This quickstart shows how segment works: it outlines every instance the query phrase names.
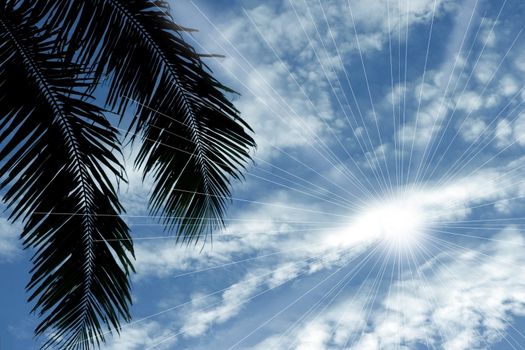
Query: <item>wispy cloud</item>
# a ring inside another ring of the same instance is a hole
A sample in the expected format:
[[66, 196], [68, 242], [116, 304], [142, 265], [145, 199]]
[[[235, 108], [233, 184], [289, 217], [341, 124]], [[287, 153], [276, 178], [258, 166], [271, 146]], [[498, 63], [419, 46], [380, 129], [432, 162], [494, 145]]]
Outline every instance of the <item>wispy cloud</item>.
[[22, 251], [18, 241], [18, 238], [21, 231], [21, 226], [17, 224], [12, 224], [5, 218], [0, 217], [0, 262], [11, 262], [17, 259], [22, 253]]
[[524, 273], [525, 256], [522, 251], [525, 244], [525, 237], [510, 227], [494, 236], [499, 241], [465, 247], [455, 246], [435, 257], [425, 265], [411, 271], [392, 284], [389, 289], [377, 297], [378, 302], [367, 315], [364, 300], [367, 296], [349, 295], [314, 320], [307, 322], [287, 337], [271, 336], [255, 348], [262, 349], [269, 344], [276, 347], [285, 347], [293, 349], [395, 349], [402, 343], [407, 348], [413, 348], [417, 345], [450, 349], [489, 348], [496, 342], [505, 341], [507, 329], [513, 329], [513, 317], [525, 316], [525, 305], [524, 282], [515, 277]]

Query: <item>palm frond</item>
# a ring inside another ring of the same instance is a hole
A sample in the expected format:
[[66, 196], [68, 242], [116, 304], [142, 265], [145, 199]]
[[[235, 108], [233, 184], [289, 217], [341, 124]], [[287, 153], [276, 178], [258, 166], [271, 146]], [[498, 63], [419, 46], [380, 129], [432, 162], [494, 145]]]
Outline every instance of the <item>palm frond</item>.
[[47, 337], [44, 348], [87, 349], [103, 341], [105, 330], [119, 330], [121, 320], [130, 320], [129, 306], [131, 302], [129, 275], [132, 270], [133, 249], [127, 226], [119, 215], [123, 210], [118, 200], [113, 183], [115, 178], [122, 178], [123, 171], [114, 153], [119, 147], [116, 129], [109, 124], [100, 108], [89, 102], [90, 98], [83, 90], [91, 84], [91, 78], [82, 67], [68, 62], [62, 53], [55, 53], [55, 36], [46, 28], [37, 28], [44, 20], [42, 12], [36, 11], [32, 1], [17, 3], [5, 0], [0, 0], [0, 144], [4, 145], [0, 152], [1, 172], [6, 178], [0, 185], [6, 192], [4, 199], [11, 211], [11, 220], [22, 218], [25, 222], [22, 236], [24, 247], [34, 249], [32, 276], [27, 286], [34, 306], [33, 311], [43, 318], [35, 333]]
[[[72, 1], [77, 5], [54, 6], [55, 21], [62, 21], [60, 26], [72, 29], [75, 33], [64, 35], [72, 39], [68, 44], [83, 43], [76, 55], [86, 64], [94, 60], [101, 63], [97, 68], [97, 76], [110, 74], [108, 107], [123, 110], [130, 100], [138, 102], [138, 110], [131, 129], [142, 134], [142, 146], [136, 165], [145, 165], [146, 174], [151, 173], [156, 181], [150, 203], [151, 212], [166, 217], [167, 228], [175, 231], [181, 238], [190, 240], [221, 226], [230, 193], [230, 180], [241, 177], [241, 172], [249, 159], [249, 150], [256, 145], [251, 136], [249, 127], [240, 117], [238, 112], [225, 95], [233, 92], [213, 78], [200, 56], [183, 38], [183, 34], [187, 29], [175, 24], [169, 15], [166, 2], [157, 0], [92, 0], [88, 1]], [[198, 217], [199, 219], [184, 219], [189, 217]], [[173, 220], [169, 217], [184, 217]]]

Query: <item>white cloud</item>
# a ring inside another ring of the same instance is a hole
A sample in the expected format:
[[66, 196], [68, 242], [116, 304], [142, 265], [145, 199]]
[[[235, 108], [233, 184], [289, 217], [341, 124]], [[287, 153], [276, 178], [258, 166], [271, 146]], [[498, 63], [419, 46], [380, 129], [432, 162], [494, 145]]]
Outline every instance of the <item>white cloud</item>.
[[513, 131], [514, 140], [521, 146], [525, 145], [525, 113], [521, 113], [514, 122], [514, 126]]
[[109, 338], [111, 339], [104, 349], [109, 350], [133, 350], [146, 349], [153, 347], [158, 350], [165, 350], [172, 349], [176, 342], [176, 337], [171, 337], [172, 335], [169, 329], [164, 326], [166, 325], [153, 321], [147, 321], [136, 324], [125, 325], [121, 331], [121, 333]]
[[[162, 277], [212, 268], [244, 259], [246, 254], [271, 255], [271, 259], [252, 260], [243, 277], [210, 299], [204, 297], [211, 292], [205, 288], [194, 295], [193, 302], [180, 317], [182, 325], [176, 326], [173, 332], [183, 332], [183, 336], [194, 337], [204, 334], [212, 327], [232, 319], [241, 313], [258, 294], [274, 288], [278, 288], [303, 275], [310, 275], [342, 266], [377, 242], [389, 237], [388, 232], [393, 229], [395, 234], [408, 229], [418, 233], [416, 242], [425, 241], [425, 235], [443, 222], [452, 222], [467, 218], [476, 206], [494, 202], [492, 206], [496, 209], [501, 200], [509, 197], [510, 193], [525, 193], [525, 186], [511, 180], [517, 165], [485, 170], [474, 175], [453, 179], [448, 183], [438, 186], [429, 185], [425, 188], [404, 193], [391, 205], [372, 203], [361, 212], [354, 213], [352, 219], [338, 218], [332, 227], [303, 232], [294, 223], [282, 223], [282, 219], [299, 218], [293, 208], [299, 205], [292, 197], [281, 194], [275, 202], [279, 207], [256, 207], [245, 210], [238, 219], [260, 217], [266, 218], [257, 225], [247, 220], [231, 225], [229, 233], [234, 238], [216, 239], [212, 250], [201, 253], [196, 249], [183, 249], [161, 243], [140, 243], [137, 247], [137, 269], [140, 276], [155, 276]], [[402, 312], [417, 314], [423, 306], [414, 294], [411, 308]], [[379, 324], [376, 328], [384, 332], [395, 330], [398, 325], [376, 320]], [[415, 325], [402, 335], [411, 339], [422, 339], [422, 331], [409, 333], [419, 328]], [[305, 349], [323, 339], [322, 332], [306, 341]], [[305, 212], [299, 222], [315, 221], [315, 217]], [[395, 299], [389, 299], [389, 309], [394, 309]], [[372, 347], [375, 338], [365, 337]], [[416, 323], [421, 321], [415, 316], [411, 319]], [[454, 341], [459, 341], [459, 336], [454, 335]], [[313, 211], [316, 207], [303, 207]], [[436, 320], [441, 317], [436, 310]], [[403, 310], [393, 310], [399, 314]]]
[[118, 189], [119, 191], [119, 197], [126, 211], [124, 218], [128, 223], [128, 224], [133, 222], [132, 218], [135, 216], [144, 215], [148, 213], [148, 201], [153, 182], [151, 175], [149, 175], [143, 178], [143, 168], [137, 168], [134, 164], [142, 143], [136, 140], [133, 144], [128, 145], [123, 151], [123, 160], [128, 182], [126, 183], [119, 183]]
[[[490, 348], [495, 343], [502, 340], [504, 332], [510, 328], [513, 316], [525, 316], [525, 283], [517, 277], [524, 274], [525, 255], [522, 248], [525, 243], [524, 235], [505, 230], [493, 238], [500, 241], [463, 248], [453, 248], [436, 256], [428, 266], [406, 275], [403, 279], [392, 284], [391, 291], [380, 296], [380, 303], [368, 317], [362, 311], [370, 301], [370, 296], [355, 300], [356, 295], [351, 293], [314, 320], [303, 323], [301, 328], [287, 337], [270, 336], [264, 342], [288, 346], [292, 349], [307, 349], [328, 350], [347, 346], [351, 349], [398, 349], [400, 343], [410, 349], [418, 344], [441, 348], [460, 350], [476, 348]], [[346, 319], [352, 314], [354, 319]], [[263, 349], [257, 346], [253, 349]]]
[[[426, 71], [425, 82], [422, 82], [422, 76], [407, 84], [406, 97], [409, 101], [416, 101], [411, 108], [416, 112], [399, 128], [396, 137], [399, 144], [410, 145], [414, 144], [415, 150], [426, 148], [428, 144], [432, 145], [432, 140], [441, 134], [443, 126], [454, 125], [453, 119], [464, 120], [459, 131], [464, 140], [470, 142], [476, 138], [476, 134], [484, 129], [480, 115], [498, 118], [503, 111], [515, 111], [519, 92], [523, 87], [516, 75], [512, 65], [519, 65], [519, 59], [512, 62], [512, 56], [505, 52], [511, 48], [511, 42], [505, 42], [502, 49], [496, 45], [486, 45], [481, 52], [470, 51], [453, 41], [449, 46], [456, 49], [447, 51], [446, 58], [439, 68]], [[514, 141], [522, 145], [520, 117], [515, 123], [503, 119], [493, 123], [484, 131], [488, 134], [495, 134], [496, 146], [503, 147]], [[467, 36], [465, 24], [465, 14], [457, 15], [455, 27], [462, 29], [450, 36], [462, 43], [463, 35]], [[486, 29], [484, 33], [489, 33], [493, 23], [483, 18], [481, 27]], [[473, 4], [462, 6], [462, 10], [471, 13]], [[392, 97], [390, 91], [383, 100], [391, 103]], [[509, 140], [507, 127], [513, 129]], [[472, 24], [469, 31], [476, 30], [476, 25]], [[405, 103], [398, 98], [394, 103]]]
[[219, 305], [212, 307], [204, 307], [199, 306], [194, 309], [190, 309], [184, 316], [184, 326], [181, 328], [187, 330], [185, 336], [195, 337], [204, 334], [212, 325], [223, 323], [235, 316], [245, 307], [247, 302], [255, 293], [259, 289], [261, 277], [259, 277], [260, 273], [255, 274], [250, 274], [231, 286], [222, 293]]
[[389, 157], [390, 151], [390, 147], [386, 144], [381, 144], [374, 149], [370, 152], [365, 152], [365, 159], [362, 163], [362, 166], [366, 168], [378, 168], [384, 166], [386, 159], [392, 158]]
[[502, 95], [508, 97], [512, 96], [513, 95], [517, 92], [520, 87], [520, 86], [516, 80], [511, 76], [507, 74], [500, 80], [499, 85], [499, 89]]
[[512, 142], [512, 128], [510, 122], [506, 119], [502, 119], [498, 121], [495, 132], [495, 136], [497, 143], [498, 147], [504, 147], [508, 145]]
[[498, 56], [495, 52], [490, 52], [484, 54], [478, 61], [474, 71], [474, 76], [480, 83], [485, 84], [489, 83], [495, 73], [498, 66]]
[[21, 249], [18, 242], [18, 237], [22, 231], [22, 228], [20, 224], [12, 224], [5, 218], [0, 217], [0, 262], [10, 262], [14, 260], [21, 255]]
[[489, 18], [482, 18], [481, 20], [480, 27], [480, 31], [478, 39], [482, 44], [487, 46], [488, 47], [494, 47], [497, 41], [497, 37], [494, 29], [496, 24], [495, 21]]
[[468, 113], [478, 110], [482, 105], [481, 96], [477, 93], [473, 91], [466, 91], [458, 97], [456, 101], [456, 108], [462, 110], [466, 111]]
[[462, 136], [466, 141], [471, 142], [478, 140], [486, 130], [485, 130], [487, 126], [483, 119], [479, 118], [469, 118], [463, 123], [460, 132]]
[[513, 145], [525, 146], [525, 113], [521, 113], [516, 117], [510, 121], [507, 119], [503, 119], [499, 120], [496, 126], [495, 132], [495, 136], [496, 146], [500, 148], [504, 148]]
[[[449, 37], [448, 44], [445, 48], [444, 60], [438, 68], [429, 69], [429, 66], [418, 78], [411, 82], [407, 82], [404, 99], [394, 98], [397, 104], [402, 106], [403, 110], [412, 109], [403, 125], [398, 126], [398, 131], [396, 137], [398, 143], [403, 144], [405, 148], [411, 149], [413, 144], [416, 150], [426, 148], [441, 129], [446, 117], [457, 108], [480, 108], [476, 105], [482, 104], [472, 94], [468, 94], [464, 97], [457, 90], [466, 79], [465, 69], [468, 63], [464, 54], [466, 47], [464, 39], [475, 27], [477, 12], [476, 7], [478, 2], [474, 0], [469, 0], [456, 5], [453, 21], [453, 29]], [[386, 102], [392, 100], [390, 91], [385, 98]], [[446, 3], [444, 8], [451, 8]]]
[[[291, 148], [317, 146], [321, 143], [334, 144], [334, 133], [341, 138], [341, 127], [346, 123], [343, 110], [353, 100], [349, 93], [342, 94], [340, 84], [346, 84], [346, 70], [354, 63], [356, 67], [360, 67], [359, 48], [365, 56], [385, 47], [391, 33], [391, 38], [404, 38], [405, 27], [430, 22], [434, 13], [438, 17], [457, 6], [450, 0], [421, 0], [405, 2], [379, 0], [374, 2], [366, 1], [309, 1], [280, 2], [272, 1], [247, 9], [247, 16], [238, 16], [223, 23], [212, 23], [209, 31], [212, 35], [199, 41], [208, 51], [225, 53], [227, 57], [221, 63], [220, 71], [236, 84], [243, 96], [236, 102], [243, 115], [257, 131], [255, 136], [259, 145], [257, 156], [266, 159], [277, 155], [268, 142], [278, 147]], [[357, 28], [359, 43], [355, 40], [354, 23]], [[361, 106], [363, 116], [368, 114], [367, 107]], [[218, 34], [216, 28], [225, 36]]]

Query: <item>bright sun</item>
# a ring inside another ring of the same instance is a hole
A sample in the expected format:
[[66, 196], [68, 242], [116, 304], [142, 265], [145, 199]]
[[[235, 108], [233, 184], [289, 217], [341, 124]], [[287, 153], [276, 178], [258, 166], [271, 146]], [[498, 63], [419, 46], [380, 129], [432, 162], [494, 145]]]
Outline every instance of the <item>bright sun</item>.
[[354, 223], [353, 228], [358, 229], [363, 234], [380, 239], [389, 244], [399, 247], [407, 246], [415, 243], [424, 231], [425, 225], [424, 214], [422, 210], [408, 201], [400, 199], [381, 203], [377, 203], [366, 209], [358, 215]]

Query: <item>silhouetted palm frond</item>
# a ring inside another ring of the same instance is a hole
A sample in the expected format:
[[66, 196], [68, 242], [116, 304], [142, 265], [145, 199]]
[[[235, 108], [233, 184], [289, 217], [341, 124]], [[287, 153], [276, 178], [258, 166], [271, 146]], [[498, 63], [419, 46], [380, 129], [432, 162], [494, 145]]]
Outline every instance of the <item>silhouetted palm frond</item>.
[[[151, 212], [164, 216], [167, 228], [176, 232], [183, 241], [191, 242], [221, 226], [230, 194], [230, 181], [241, 178], [251, 148], [255, 146], [250, 129], [225, 95], [234, 92], [218, 82], [182, 34], [189, 30], [174, 23], [165, 0], [0, 0], [0, 172], [3, 177], [0, 189], [5, 191], [4, 199], [11, 211], [11, 220], [24, 220], [23, 245], [34, 250], [32, 276], [27, 288], [36, 313], [43, 319], [36, 330], [36, 335], [46, 335], [45, 348], [88, 349], [104, 341], [105, 330], [119, 330], [121, 320], [129, 320], [131, 259], [134, 252], [128, 228], [120, 216], [123, 211], [116, 194], [115, 180], [123, 180], [123, 169], [116, 156], [120, 151], [117, 129], [106, 120], [100, 107], [92, 102], [91, 94], [106, 92], [105, 107], [123, 114], [131, 100], [137, 108], [136, 114], [130, 121], [129, 131], [142, 142], [136, 161], [155, 181], [150, 201]], [[106, 89], [99, 89], [101, 80], [107, 81]]]
[[127, 226], [119, 216], [123, 209], [119, 203], [113, 183], [116, 178], [121, 178], [123, 170], [113, 151], [120, 149], [116, 129], [110, 125], [99, 108], [89, 102], [90, 96], [82, 91], [92, 83], [90, 77], [81, 66], [66, 61], [62, 53], [54, 51], [56, 44], [51, 28], [39, 28], [45, 13], [34, 7], [34, 2], [15, 3], [5, 0], [0, 0], [0, 142], [3, 146], [0, 152], [1, 172], [5, 178], [0, 185], [0, 189], [7, 189], [4, 199], [12, 211], [11, 219], [23, 218], [25, 222], [22, 238], [25, 247], [34, 249], [32, 277], [27, 287], [31, 292], [30, 300], [35, 301], [34, 309], [43, 319], [35, 332], [48, 338], [44, 347], [57, 346], [62, 349], [87, 349], [103, 340], [106, 329], [119, 329], [120, 319], [129, 320], [130, 291], [129, 274], [133, 268], [130, 260], [133, 251]]
[[168, 7], [165, 1], [131, 0], [98, 0], [65, 2], [61, 0], [52, 7], [54, 23], [60, 23], [61, 28], [72, 28], [72, 32], [61, 36], [73, 46], [83, 43], [80, 48], [74, 50], [79, 59], [86, 64], [100, 62], [96, 69], [98, 77], [109, 74], [110, 83], [108, 102], [110, 108], [125, 106], [131, 100], [138, 104], [137, 116], [133, 122], [134, 131], [142, 134], [143, 143], [136, 165], [145, 165], [146, 173], [152, 173], [155, 180], [155, 185], [150, 202], [152, 213], [165, 216], [167, 227], [174, 230], [185, 240], [190, 240], [221, 226], [230, 191], [230, 179], [240, 177], [245, 164], [250, 159], [248, 151], [255, 145], [248, 126], [240, 117], [238, 112], [224, 94], [232, 91], [212, 77], [198, 54], [183, 38], [182, 34], [186, 29], [175, 24], [167, 13]]

